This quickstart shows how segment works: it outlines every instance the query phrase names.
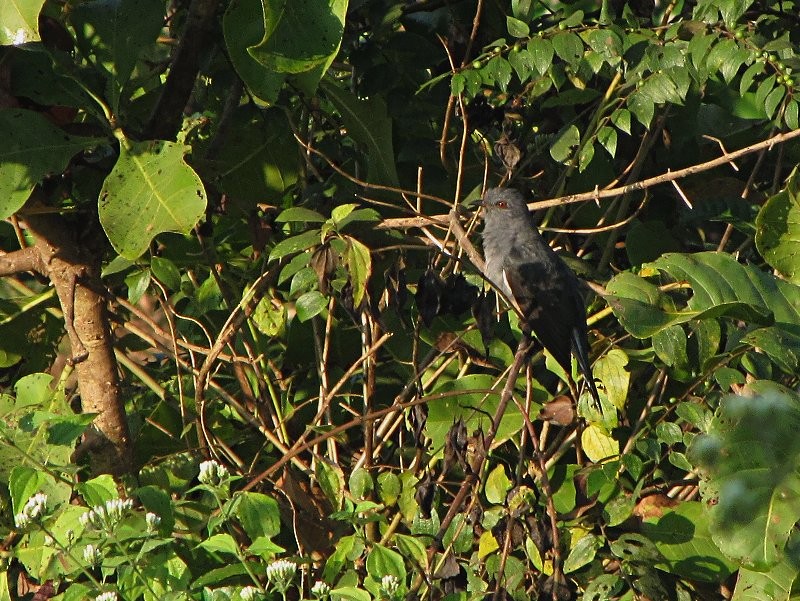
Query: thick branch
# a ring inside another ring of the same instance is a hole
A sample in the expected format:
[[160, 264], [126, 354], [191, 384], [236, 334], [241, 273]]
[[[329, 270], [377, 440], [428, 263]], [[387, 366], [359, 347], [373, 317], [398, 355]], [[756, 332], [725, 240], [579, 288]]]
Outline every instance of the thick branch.
[[0, 277], [9, 276], [26, 272], [33, 272], [44, 275], [46, 270], [42, 260], [40, 252], [34, 247], [28, 247], [18, 250], [0, 255]]
[[121, 396], [117, 365], [114, 355], [106, 310], [99, 273], [99, 258], [82, 248], [72, 234], [75, 230], [60, 215], [30, 215], [26, 217], [27, 226], [36, 238], [35, 248], [38, 252], [43, 270], [54, 286], [62, 308], [75, 364], [83, 412], [98, 414], [77, 453], [90, 453], [93, 472], [119, 474], [131, 471], [132, 457], [129, 432]]
[[201, 54], [205, 49], [219, 0], [193, 0], [189, 9], [186, 27], [175, 55], [159, 100], [152, 113], [144, 133], [147, 139], [172, 139], [179, 130], [182, 122], [184, 109], [188, 103], [198, 74]]

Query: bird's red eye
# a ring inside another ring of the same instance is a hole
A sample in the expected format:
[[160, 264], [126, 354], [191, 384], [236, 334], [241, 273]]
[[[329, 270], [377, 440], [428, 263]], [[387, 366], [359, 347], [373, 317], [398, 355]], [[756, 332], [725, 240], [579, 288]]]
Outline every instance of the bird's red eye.
[[498, 201], [497, 203], [497, 207], [502, 209], [506, 209], [508, 206], [507, 202], [505, 201]]

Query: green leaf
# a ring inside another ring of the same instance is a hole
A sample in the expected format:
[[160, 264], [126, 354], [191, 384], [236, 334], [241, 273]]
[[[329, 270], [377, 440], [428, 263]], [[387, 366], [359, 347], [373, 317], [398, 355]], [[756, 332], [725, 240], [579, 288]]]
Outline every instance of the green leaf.
[[385, 102], [378, 96], [365, 100], [359, 99], [351, 93], [333, 82], [325, 79], [321, 86], [326, 96], [340, 114], [344, 125], [349, 135], [362, 147], [367, 159], [367, 178], [370, 182], [398, 185], [398, 178], [395, 165], [395, 157], [392, 138], [392, 122], [389, 116]]
[[13, 513], [16, 514], [20, 512], [30, 497], [41, 491], [46, 481], [45, 475], [37, 471], [32, 468], [18, 465], [13, 467], [9, 476], [8, 487], [12, 503]]
[[662, 557], [656, 562], [655, 567], [676, 575], [705, 582], [723, 582], [738, 566], [726, 557], [713, 542], [709, 528], [710, 524], [709, 515], [702, 502], [683, 502], [673, 510], [669, 510], [660, 515], [646, 518], [642, 525], [642, 533], [654, 542]]
[[592, 535], [586, 535], [579, 539], [572, 548], [564, 563], [563, 570], [566, 575], [577, 570], [593, 561], [597, 551], [603, 546], [604, 542], [602, 538]]
[[630, 379], [630, 372], [625, 369], [628, 364], [628, 357], [622, 349], [612, 349], [599, 358], [593, 367], [593, 373], [604, 385], [609, 400], [618, 410], [623, 410], [627, 399]]
[[372, 601], [372, 598], [367, 591], [353, 587], [347, 586], [339, 587], [331, 590], [330, 594], [332, 601]]
[[180, 290], [181, 280], [181, 274], [174, 262], [164, 258], [155, 256], [151, 258], [150, 268], [154, 276], [165, 285], [167, 289], [175, 291]]
[[241, 493], [241, 497], [235, 509], [235, 514], [250, 539], [255, 540], [260, 537], [271, 537], [277, 535], [280, 530], [280, 514], [277, 502], [271, 497], [261, 493], [246, 491]]
[[796, 435], [800, 425], [800, 396], [772, 382], [756, 381], [749, 384], [754, 394], [745, 397], [732, 395], [723, 398], [707, 435], [696, 436], [689, 449], [689, 458], [694, 465], [700, 468], [705, 477], [701, 484], [701, 493], [706, 501], [712, 501], [710, 530], [714, 541], [727, 556], [752, 569], [766, 570], [781, 561], [789, 536], [800, 516], [800, 440]]
[[113, 112], [118, 115], [123, 88], [130, 78], [136, 64], [143, 51], [154, 44], [164, 24], [164, 3], [160, 0], [94, 0], [77, 4], [70, 12], [70, 20], [76, 33], [76, 40], [84, 55], [91, 58], [96, 66], [107, 73], [110, 80], [111, 106]]
[[262, 0], [264, 37], [258, 44], [248, 47], [250, 55], [269, 70], [277, 73], [296, 74], [308, 72], [318, 67], [324, 72], [338, 52], [341, 43], [348, 0]]
[[772, 361], [788, 374], [796, 374], [800, 372], [800, 335], [789, 331], [784, 327], [774, 327], [761, 328], [750, 331], [742, 338], [742, 342], [749, 344], [767, 354]]
[[583, 43], [579, 36], [571, 32], [561, 32], [552, 37], [552, 45], [553, 49], [558, 56], [567, 63], [574, 67], [576, 67], [583, 56], [584, 50]]
[[366, 292], [368, 281], [370, 277], [372, 268], [371, 257], [369, 248], [359, 241], [346, 235], [347, 247], [344, 257], [344, 261], [350, 275], [351, 282], [353, 289], [353, 302], [355, 307], [360, 306]]
[[150, 283], [150, 270], [146, 269], [141, 270], [136, 270], [125, 277], [125, 285], [127, 286], [128, 290], [127, 296], [130, 303], [137, 304], [148, 288]]
[[76, 491], [81, 495], [88, 506], [92, 507], [105, 504], [108, 501], [119, 498], [119, 494], [117, 490], [117, 486], [112, 476], [108, 475], [102, 475], [76, 485]]
[[544, 75], [551, 67], [554, 54], [554, 49], [553, 44], [549, 40], [539, 37], [532, 39], [528, 44], [527, 49], [531, 55], [533, 64], [540, 75]]
[[580, 132], [576, 125], [570, 125], [559, 133], [552, 145], [550, 151], [552, 158], [558, 162], [565, 164], [569, 162], [575, 150], [580, 145]]
[[372, 492], [374, 485], [371, 475], [365, 468], [357, 468], [350, 474], [348, 486], [351, 494], [355, 500], [363, 500]]
[[46, 0], [17, 0], [0, 2], [0, 46], [20, 45], [40, 41], [38, 26], [38, 16]]
[[397, 501], [401, 492], [401, 484], [398, 476], [390, 472], [383, 472], [377, 476], [377, 489], [379, 497], [382, 503], [388, 507], [394, 505]]
[[3, 133], [4, 141], [0, 151], [0, 219], [5, 219], [21, 208], [37, 184], [47, 175], [61, 173], [67, 166], [75, 154], [104, 142], [102, 139], [72, 136], [52, 124], [40, 114], [32, 111], [17, 109], [0, 110], [0, 129]]
[[508, 478], [503, 464], [498, 464], [488, 475], [484, 489], [485, 494], [488, 502], [495, 505], [501, 505], [505, 503], [508, 491], [511, 489], [511, 482]]
[[607, 151], [613, 158], [616, 154], [617, 144], [617, 130], [608, 126], [602, 126], [598, 132], [598, 141]]
[[795, 130], [800, 128], [800, 121], [798, 118], [798, 105], [800, 104], [796, 98], [792, 98], [792, 100], [787, 103], [784, 115], [784, 120], [787, 126], [791, 130]]
[[234, 556], [238, 555], [238, 547], [236, 542], [230, 534], [215, 534], [197, 545], [198, 547], [210, 552], [217, 552], [234, 555]]
[[153, 238], [160, 233], [169, 231], [187, 234], [204, 214], [206, 206], [206, 193], [202, 182], [199, 177], [185, 161], [184, 156], [189, 149], [181, 144], [162, 141], [120, 143], [120, 158], [104, 182], [99, 201], [99, 215], [101, 223], [114, 249], [122, 256], [132, 260], [139, 257], [148, 247]]
[[782, 561], [766, 571], [759, 571], [740, 568], [737, 577], [735, 590], [731, 601], [789, 601], [794, 597], [791, 593], [798, 574], [798, 567], [795, 558], [785, 557]]
[[230, 59], [236, 71], [251, 93], [263, 101], [271, 103], [275, 102], [287, 75], [264, 66], [251, 55], [248, 49], [259, 44], [264, 38], [264, 16], [261, 0], [238, 0], [229, 4], [222, 19], [223, 34]]
[[515, 47], [510, 51], [508, 58], [509, 63], [517, 74], [519, 80], [523, 83], [527, 82], [536, 67], [535, 63], [533, 59], [533, 55], [528, 49]]
[[730, 316], [758, 325], [769, 326], [775, 321], [800, 325], [800, 298], [794, 285], [776, 278], [753, 266], [740, 264], [729, 254], [705, 252], [693, 254], [669, 253], [648, 266], [666, 273], [675, 281], [687, 281], [694, 292], [683, 310], [670, 305], [669, 298], [660, 294], [656, 288], [645, 280], [629, 273], [619, 274], [609, 282], [607, 289], [610, 294], [606, 299], [623, 326], [635, 337], [646, 338], [669, 326], [684, 323], [693, 319], [708, 319]]
[[512, 72], [512, 68], [507, 60], [500, 56], [496, 56], [489, 61], [489, 62], [483, 70], [483, 72], [489, 74], [492, 80], [497, 83], [501, 90], [505, 92], [511, 79]]
[[767, 118], [771, 119], [774, 115], [777, 108], [783, 98], [786, 91], [786, 88], [782, 86], [778, 86], [770, 92], [764, 101], [764, 108]]
[[320, 230], [313, 229], [291, 237], [281, 241], [275, 245], [270, 253], [269, 258], [270, 262], [284, 257], [291, 254], [309, 249], [320, 244]]
[[587, 426], [583, 431], [581, 437], [582, 447], [587, 457], [592, 461], [596, 463], [613, 458], [617, 457], [620, 451], [619, 442], [612, 437], [604, 428], [596, 424], [592, 423]]
[[372, 547], [367, 555], [366, 562], [367, 573], [374, 578], [379, 581], [386, 575], [392, 575], [398, 578], [401, 583], [406, 581], [406, 572], [404, 562], [402, 556], [398, 553], [381, 545], [376, 543]]
[[631, 113], [643, 125], [648, 129], [653, 118], [655, 110], [655, 106], [652, 98], [644, 94], [637, 90], [628, 97], [627, 104]]
[[299, 297], [295, 303], [295, 307], [298, 318], [300, 322], [304, 322], [319, 314], [327, 307], [328, 299], [319, 291], [314, 290], [306, 293]]
[[741, 78], [739, 88], [739, 93], [743, 96], [750, 88], [756, 76], [762, 73], [764, 69], [764, 63], [760, 62], [754, 62], [744, 73]]
[[335, 510], [341, 509], [344, 498], [345, 481], [343, 472], [339, 466], [328, 463], [324, 461], [318, 461], [316, 464], [315, 476], [323, 492]]
[[507, 30], [512, 37], [519, 38], [525, 38], [530, 34], [530, 30], [528, 24], [521, 20], [511, 16], [507, 16], [506, 19]]
[[631, 134], [631, 114], [629, 110], [623, 108], [619, 108], [612, 113], [611, 122], [619, 129], [627, 134]]
[[280, 212], [275, 219], [275, 221], [280, 223], [291, 222], [314, 223], [323, 223], [327, 220], [325, 217], [316, 211], [302, 207], [291, 207]]

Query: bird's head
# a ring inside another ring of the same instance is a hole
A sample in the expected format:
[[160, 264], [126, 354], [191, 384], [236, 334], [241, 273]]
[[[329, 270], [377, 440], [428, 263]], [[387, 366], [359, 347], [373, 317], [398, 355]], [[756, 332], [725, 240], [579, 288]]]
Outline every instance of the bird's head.
[[528, 216], [528, 209], [522, 194], [517, 190], [505, 188], [490, 188], [485, 194], [481, 203], [484, 209], [486, 218], [496, 218], [500, 219], [505, 217], [512, 219], [522, 216]]

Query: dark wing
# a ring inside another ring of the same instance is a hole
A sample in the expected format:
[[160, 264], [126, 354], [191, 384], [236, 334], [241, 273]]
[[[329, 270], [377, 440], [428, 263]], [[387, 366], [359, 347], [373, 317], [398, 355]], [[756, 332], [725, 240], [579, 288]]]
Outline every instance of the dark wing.
[[562, 266], [546, 257], [544, 261], [520, 261], [521, 257], [514, 257], [513, 251], [504, 265], [504, 275], [514, 300], [523, 316], [524, 322], [567, 373], [570, 373], [570, 354], [572, 346], [572, 331], [580, 322], [582, 315], [578, 313], [575, 296], [577, 292], [571, 279], [573, 275], [563, 271]]

